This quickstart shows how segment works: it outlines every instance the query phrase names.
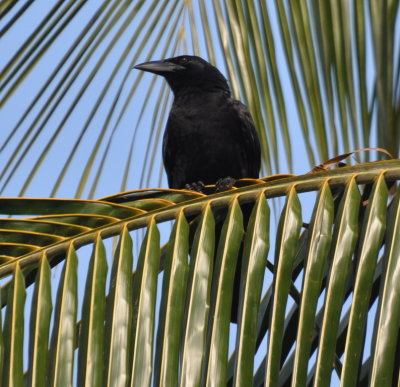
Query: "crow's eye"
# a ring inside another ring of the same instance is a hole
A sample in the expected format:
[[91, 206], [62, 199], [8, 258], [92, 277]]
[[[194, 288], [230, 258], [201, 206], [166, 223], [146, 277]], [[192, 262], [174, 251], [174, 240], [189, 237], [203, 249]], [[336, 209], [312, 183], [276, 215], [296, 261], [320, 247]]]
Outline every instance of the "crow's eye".
[[180, 62], [181, 64], [185, 64], [189, 62], [189, 59], [187, 57], [183, 57], [180, 59]]

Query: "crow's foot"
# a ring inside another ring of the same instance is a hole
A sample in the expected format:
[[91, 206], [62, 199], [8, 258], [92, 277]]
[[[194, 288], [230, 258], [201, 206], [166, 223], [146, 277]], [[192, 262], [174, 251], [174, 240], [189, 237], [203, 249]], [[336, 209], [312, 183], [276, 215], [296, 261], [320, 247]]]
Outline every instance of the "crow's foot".
[[228, 190], [232, 188], [236, 182], [236, 179], [233, 178], [228, 176], [229, 177], [222, 178], [217, 181], [215, 185], [215, 192], [220, 192]]
[[205, 186], [203, 182], [202, 181], [198, 181], [190, 184], [186, 184], [185, 187], [185, 189], [195, 191], [201, 193], [203, 193], [203, 190]]

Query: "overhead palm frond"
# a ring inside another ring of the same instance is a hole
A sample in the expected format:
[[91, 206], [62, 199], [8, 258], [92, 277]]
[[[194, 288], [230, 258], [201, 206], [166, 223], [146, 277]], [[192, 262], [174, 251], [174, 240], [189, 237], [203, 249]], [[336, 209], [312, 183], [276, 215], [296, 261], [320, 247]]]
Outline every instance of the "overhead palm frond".
[[111, 1], [92, 2], [82, 1], [55, 2], [52, 6], [29, 1], [5, 3], [1, 9], [4, 25], [0, 31], [4, 43], [0, 75], [3, 136], [1, 140], [0, 192], [21, 195], [41, 190], [45, 194], [94, 198], [101, 192], [114, 192], [128, 188], [159, 186], [161, 182], [160, 139], [170, 100], [170, 94], [160, 82], [132, 71], [132, 66], [140, 61], [188, 53], [202, 56], [219, 66], [228, 77], [234, 94], [249, 106], [261, 139], [264, 175], [291, 170], [307, 157], [310, 163], [303, 170], [339, 153], [363, 147], [380, 146], [398, 156], [400, 142], [398, 114], [400, 82], [399, 25], [399, 1], [310, 1], [306, 2], [204, 1]]
[[[399, 349], [400, 289], [399, 269], [400, 192], [389, 194], [388, 187], [400, 179], [400, 160], [390, 160], [264, 182], [260, 182], [209, 196], [188, 191], [146, 190], [133, 191], [95, 201], [47, 199], [0, 198], [0, 212], [13, 217], [1, 219], [0, 249], [2, 256], [0, 271], [2, 304], [6, 306], [5, 323], [0, 344], [2, 384], [22, 384], [25, 378], [32, 383], [73, 384], [75, 377], [90, 384], [106, 379], [108, 385], [192, 384], [232, 382], [236, 385], [287, 385], [291, 383], [329, 385], [332, 377], [347, 385], [397, 383], [399, 375], [396, 353]], [[231, 302], [235, 268], [239, 253], [242, 261], [236, 344], [229, 351]], [[310, 215], [301, 205], [301, 192], [318, 191], [309, 224], [301, 230]], [[287, 197], [276, 229], [268, 207], [280, 196]], [[130, 230], [147, 229], [138, 257], [134, 257]], [[167, 245], [160, 246], [160, 225], [167, 220], [175, 220]], [[50, 268], [65, 259], [58, 287], [50, 279]], [[245, 231], [241, 206], [245, 203], [255, 203]], [[27, 286], [34, 281], [34, 291], [28, 315], [25, 308]], [[372, 313], [375, 319], [372, 337], [365, 338], [366, 322]], [[119, 242], [114, 252], [104, 243], [110, 236], [118, 236]], [[24, 342], [29, 339], [29, 363], [24, 375]], [[78, 296], [82, 275], [87, 278], [82, 302]], [[215, 241], [215, 224], [224, 221], [220, 239]], [[91, 247], [91, 257], [81, 249], [85, 244]], [[25, 331], [24, 318], [31, 320], [29, 330]], [[85, 260], [89, 260], [88, 270], [80, 268]], [[371, 347], [371, 354], [365, 358], [365, 347]], [[365, 184], [367, 197], [359, 191]], [[162, 278], [162, 293], [156, 291]], [[50, 297], [57, 288], [57, 298]]]

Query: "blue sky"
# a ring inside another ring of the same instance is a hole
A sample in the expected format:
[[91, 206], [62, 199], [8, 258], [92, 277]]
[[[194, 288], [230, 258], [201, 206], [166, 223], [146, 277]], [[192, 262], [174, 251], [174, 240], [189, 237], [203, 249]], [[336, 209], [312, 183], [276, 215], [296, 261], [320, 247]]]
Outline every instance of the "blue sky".
[[[76, 195], [77, 178], [81, 177], [83, 167], [88, 163], [91, 150], [98, 137], [122, 80], [126, 77], [107, 132], [99, 149], [104, 151], [110, 138], [110, 152], [104, 164], [104, 170], [93, 197], [100, 197], [119, 192], [128, 154], [133, 155], [126, 190], [146, 187], [167, 186], [164, 173], [159, 184], [159, 172], [153, 173], [151, 179], [143, 179], [142, 170], [146, 175], [150, 164], [145, 164], [147, 153], [154, 157], [154, 165], [157, 171], [161, 171], [161, 139], [153, 133], [162, 131], [165, 121], [164, 116], [160, 122], [158, 115], [163, 108], [156, 99], [159, 89], [164, 86], [162, 78], [156, 80], [155, 88], [151, 93], [142, 117], [138, 122], [139, 111], [146, 96], [145, 91], [152, 80], [152, 75], [144, 74], [140, 87], [129, 107], [112, 135], [112, 129], [133, 85], [139, 76], [139, 72], [130, 68], [132, 64], [151, 59], [161, 58], [165, 42], [160, 41], [159, 46], [149, 59], [145, 51], [135, 59], [135, 44], [124, 60], [114, 80], [108, 88], [102, 103], [79, 144], [76, 154], [56, 195], [58, 197], [72, 197]], [[105, 40], [94, 54], [60, 104], [44, 125], [31, 150], [18, 163], [18, 169], [1, 194], [14, 196], [19, 194], [28, 169], [37, 162], [44, 145], [57, 130], [61, 129], [31, 185], [22, 195], [27, 196], [48, 196], [71, 150], [75, 144], [96, 99], [101, 93], [108, 78], [115, 66], [130, 38], [134, 35], [136, 26], [132, 23], [125, 31], [114, 47], [105, 58], [103, 64], [96, 73], [92, 82], [86, 90], [80, 101], [64, 123], [63, 118], [87, 76], [100, 59], [100, 54], [109, 42]], [[19, 114], [30, 102], [72, 43], [87, 19], [86, 15], [95, 12], [98, 2], [89, 1], [50, 48], [4, 107], [1, 112], [3, 129], [0, 139], [1, 144], [19, 119]], [[47, 7], [45, 1], [39, 0], [32, 4], [29, 10], [29, 17], [23, 17], [15, 27], [15, 33], [6, 35], [2, 42], [2, 55], [0, 59], [0, 68], [4, 65], [33, 29]], [[297, 150], [293, 153], [295, 173], [303, 173], [309, 171], [291, 89], [286, 76], [282, 74], [283, 88], [287, 93], [287, 110], [292, 112], [290, 124], [291, 136]], [[58, 75], [13, 138], [10, 144], [3, 150], [0, 162], [0, 168], [14, 151], [15, 144], [25, 136], [29, 141], [32, 137], [25, 134], [34, 116], [42, 106], [46, 106], [46, 97], [51, 93], [57, 82], [62, 77]], [[79, 196], [87, 197], [96, 172], [96, 167], [87, 178], [89, 183]], [[146, 145], [150, 137], [153, 143], [157, 141], [155, 151], [147, 152]], [[217, 66], [226, 74], [223, 58], [217, 53]], [[281, 49], [277, 44], [277, 56], [285, 70]], [[200, 51], [205, 55], [206, 51], [204, 41], [200, 36]], [[190, 29], [184, 17], [183, 22], [190, 43]], [[136, 129], [134, 151], [130, 152], [131, 140]], [[98, 166], [101, 161], [99, 155], [94, 161], [94, 167]], [[34, 128], [32, 133], [42, 126], [43, 118]], [[64, 70], [72, 62], [67, 60], [63, 65]], [[166, 89], [165, 96], [171, 97], [170, 91]], [[183, 43], [181, 48], [176, 53], [183, 53]], [[170, 49], [166, 56], [174, 55]], [[288, 171], [283, 164], [282, 171]]]

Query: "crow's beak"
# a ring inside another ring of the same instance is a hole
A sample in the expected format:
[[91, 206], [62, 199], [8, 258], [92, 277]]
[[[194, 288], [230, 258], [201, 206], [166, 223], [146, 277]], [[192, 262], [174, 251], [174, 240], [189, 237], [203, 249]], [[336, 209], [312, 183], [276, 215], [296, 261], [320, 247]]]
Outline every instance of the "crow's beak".
[[185, 67], [175, 64], [171, 62], [160, 60], [162, 61], [153, 61], [147, 62], [133, 66], [136, 69], [162, 75], [166, 73], [176, 72], [185, 69]]

